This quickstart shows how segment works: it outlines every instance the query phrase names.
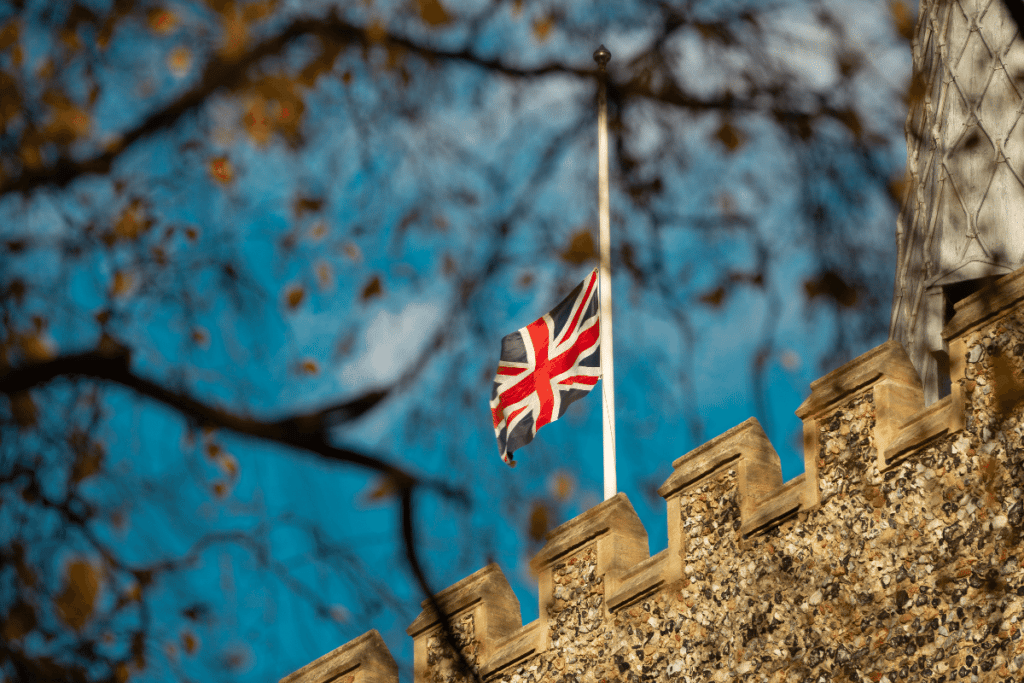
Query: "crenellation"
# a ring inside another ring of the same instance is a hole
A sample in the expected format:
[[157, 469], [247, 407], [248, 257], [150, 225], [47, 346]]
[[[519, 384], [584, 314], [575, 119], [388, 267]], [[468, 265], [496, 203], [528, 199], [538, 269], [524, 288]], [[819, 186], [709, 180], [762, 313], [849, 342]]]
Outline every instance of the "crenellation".
[[[669, 536], [667, 549], [649, 558], [646, 530], [622, 493], [553, 530], [533, 563], [540, 586], [540, 618], [521, 627], [518, 605], [499, 568], [491, 565], [437, 595], [470, 662], [491, 683], [600, 683], [613, 680], [783, 682], [1009, 681], [1024, 677], [1024, 456], [1024, 277], [1006, 277], [966, 300], [948, 328], [953, 394], [923, 410], [920, 389], [899, 346], [887, 342], [822, 379], [798, 411], [805, 428], [805, 458], [815, 466], [783, 485], [777, 456], [756, 420], [750, 419], [678, 459], [660, 492], [665, 497]], [[462, 679], [431, 610], [426, 608], [410, 629], [416, 644], [415, 683], [456, 683]], [[323, 683], [319, 678], [293, 678], [312, 664], [284, 681]], [[1002, 301], [996, 315], [982, 304]]]
[[281, 679], [278, 683], [398, 683], [398, 666], [377, 630], [371, 630], [326, 654]]
[[[833, 455], [839, 452], [849, 435], [838, 433], [832, 434], [830, 443], [822, 440], [827, 426], [836, 419], [837, 406], [850, 403], [855, 397], [870, 396], [872, 428], [870, 434], [871, 448], [859, 450], [860, 456], [871, 459], [879, 470], [885, 467], [883, 454], [887, 445], [898, 433], [904, 423], [923, 408], [923, 391], [921, 383], [900, 342], [888, 341], [811, 383], [811, 394], [795, 412], [804, 421], [804, 456], [807, 491], [805, 510], [822, 504], [824, 489], [835, 485], [825, 481], [822, 469]], [[859, 432], [857, 422], [848, 425]]]
[[[494, 653], [498, 643], [507, 639], [523, 627], [519, 603], [500, 567], [492, 563], [437, 594], [435, 598], [442, 612], [457, 626], [456, 636], [474, 644], [472, 665], [476, 666], [488, 660]], [[442, 653], [446, 648], [441, 644], [444, 638], [440, 628], [441, 619], [428, 600], [423, 600], [421, 613], [406, 631], [414, 640], [414, 665], [417, 672], [427, 672], [441, 661], [446, 661]]]

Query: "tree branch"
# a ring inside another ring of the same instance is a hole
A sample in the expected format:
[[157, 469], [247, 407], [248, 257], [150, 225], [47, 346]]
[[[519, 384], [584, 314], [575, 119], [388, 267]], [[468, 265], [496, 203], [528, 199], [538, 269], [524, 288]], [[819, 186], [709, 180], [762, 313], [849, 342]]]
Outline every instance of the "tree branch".
[[169, 389], [147, 378], [138, 375], [131, 370], [128, 350], [113, 343], [94, 351], [61, 356], [45, 361], [27, 364], [0, 373], [0, 393], [15, 395], [62, 377], [83, 377], [113, 382], [163, 404], [195, 422], [228, 430], [244, 436], [266, 440], [315, 454], [326, 459], [353, 464], [391, 477], [397, 489], [426, 483], [450, 496], [461, 497], [459, 493], [438, 482], [423, 482], [416, 476], [380, 458], [330, 444], [328, 440], [328, 426], [355, 420], [380, 403], [388, 391], [370, 392], [351, 401], [324, 409], [272, 421], [236, 414], [201, 401], [184, 392]]

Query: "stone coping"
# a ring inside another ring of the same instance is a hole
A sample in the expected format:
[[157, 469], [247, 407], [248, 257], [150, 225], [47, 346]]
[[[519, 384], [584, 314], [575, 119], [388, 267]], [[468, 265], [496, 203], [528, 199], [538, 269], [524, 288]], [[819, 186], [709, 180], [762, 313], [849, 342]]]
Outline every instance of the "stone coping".
[[958, 423], [951, 414], [955, 408], [952, 396], [947, 396], [916, 414], [903, 424], [897, 436], [884, 450], [884, 469], [890, 467], [904, 455], [932, 440], [949, 432]]
[[[488, 624], [491, 628], [498, 627], [499, 630], [510, 631], [521, 626], [521, 619], [519, 602], [499, 565], [492, 563], [436, 594], [435, 598], [443, 612], [450, 617], [481, 604], [501, 623]], [[429, 599], [421, 602], [423, 610], [407, 629], [407, 633], [414, 638], [441, 622], [440, 618], [430, 604]]]
[[955, 315], [943, 328], [942, 336], [947, 341], [955, 337], [961, 336], [1024, 300], [1024, 267], [1004, 276], [966, 297], [954, 305]]
[[897, 382], [921, 389], [921, 382], [901, 343], [893, 339], [880, 345], [811, 383], [811, 394], [795, 411], [798, 417], [805, 420], [826, 411], [851, 394], [870, 385], [884, 376]]
[[493, 655], [484, 663], [480, 673], [485, 677], [490, 677], [543, 649], [543, 631], [540, 620], [537, 619], [522, 627], [505, 638], [495, 643]]
[[357, 683], [398, 683], [398, 666], [377, 630], [371, 630], [326, 654], [288, 675], [280, 679], [279, 683], [330, 683], [347, 674], [355, 672]]
[[647, 532], [624, 492], [619, 493], [546, 534], [547, 543], [531, 561], [531, 567], [538, 570], [557, 561], [562, 556], [596, 538], [609, 533], [642, 540], [643, 545], [647, 546]]
[[775, 522], [781, 523], [804, 507], [805, 503], [805, 473], [801, 474], [787, 482], [768, 497], [760, 502], [755, 513], [743, 520], [740, 529], [741, 536], [744, 540], [762, 533], [775, 525]]

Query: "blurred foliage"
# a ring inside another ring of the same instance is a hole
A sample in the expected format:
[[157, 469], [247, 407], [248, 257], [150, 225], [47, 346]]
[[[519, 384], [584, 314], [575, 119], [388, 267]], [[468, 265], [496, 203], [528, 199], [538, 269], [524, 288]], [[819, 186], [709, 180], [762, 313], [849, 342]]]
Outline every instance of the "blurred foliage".
[[[0, 568], [0, 671], [7, 681], [276, 678], [288, 652], [254, 665], [256, 650], [272, 651], [289, 619], [314, 620], [338, 644], [402, 602], [379, 568], [366, 566], [345, 522], [357, 507], [406, 501], [413, 488], [463, 502], [444, 504], [470, 570], [497, 551], [474, 512], [500, 513], [531, 550], [555, 524], [591, 503], [581, 482], [537, 448], [534, 480], [479, 481], [482, 455], [463, 448], [489, 439], [486, 402], [500, 338], [560, 298], [595, 264], [594, 46], [609, 45], [615, 281], [630, 289], [630, 307], [668, 321], [683, 352], [671, 354], [666, 340], [623, 330], [619, 348], [663, 369], [643, 389], [668, 428], [702, 440], [693, 364], [702, 328], [745, 296], [753, 296], [766, 324], [736, 332], [756, 346], [745, 362], [762, 405], [768, 368], [798, 364], [778, 341], [778, 312], [791, 297], [826, 339], [822, 370], [858, 353], [886, 330], [891, 282], [893, 195], [899, 194], [905, 105], [923, 86], [889, 80], [887, 59], [905, 55], [915, 18], [904, 1], [883, 7], [868, 38], [845, 3], [760, 0], [535, 4], [512, 0], [366, 0], [360, 3], [260, 1], [10, 0], [0, 6]], [[271, 511], [242, 479], [259, 464], [237, 433], [274, 445], [288, 458], [306, 454], [356, 465], [372, 475], [367, 494], [298, 495], [287, 512]], [[375, 334], [395, 343], [415, 338], [376, 379], [353, 380], [372, 354], [358, 342]], [[347, 451], [328, 447], [352, 426], [388, 410], [390, 430], [375, 442], [352, 436]], [[434, 305], [434, 322], [374, 333], [385, 310], [410, 310]], [[269, 586], [295, 597], [293, 612], [228, 597]], [[285, 529], [305, 540], [297, 561], [277, 556], [273, 539]], [[349, 586], [347, 605], [333, 604], [334, 585]], [[644, 427], [627, 412], [619, 432]], [[413, 549], [389, 540], [395, 559]]]

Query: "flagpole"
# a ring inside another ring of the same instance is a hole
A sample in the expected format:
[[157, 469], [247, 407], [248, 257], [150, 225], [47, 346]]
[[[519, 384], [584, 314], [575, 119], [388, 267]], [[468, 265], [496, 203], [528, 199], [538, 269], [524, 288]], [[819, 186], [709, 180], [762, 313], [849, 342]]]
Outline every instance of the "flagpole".
[[599, 281], [600, 295], [600, 359], [602, 374], [604, 499], [608, 500], [617, 494], [615, 447], [615, 420], [612, 330], [610, 223], [609, 212], [609, 183], [607, 117], [607, 77], [606, 66], [612, 55], [602, 44], [594, 53], [593, 57], [600, 68], [598, 102], [599, 209], [599, 241], [600, 263]]

